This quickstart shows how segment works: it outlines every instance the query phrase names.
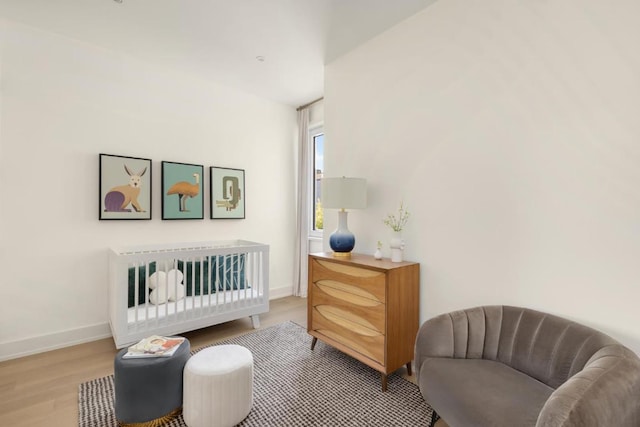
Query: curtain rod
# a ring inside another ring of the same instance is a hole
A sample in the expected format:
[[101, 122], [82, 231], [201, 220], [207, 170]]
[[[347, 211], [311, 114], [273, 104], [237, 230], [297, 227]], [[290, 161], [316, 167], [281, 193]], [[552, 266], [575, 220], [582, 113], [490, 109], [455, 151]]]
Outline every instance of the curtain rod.
[[309, 107], [314, 104], [323, 100], [325, 98], [321, 97], [304, 105], [300, 106], [295, 110], [298, 111], [299, 111], [305, 108]]

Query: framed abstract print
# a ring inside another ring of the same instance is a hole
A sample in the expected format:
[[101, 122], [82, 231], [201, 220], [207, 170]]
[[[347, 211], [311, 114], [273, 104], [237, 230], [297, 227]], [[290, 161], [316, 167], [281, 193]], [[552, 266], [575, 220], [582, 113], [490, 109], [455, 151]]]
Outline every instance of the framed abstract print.
[[210, 168], [210, 190], [211, 194], [210, 201], [210, 207], [211, 219], [244, 219], [246, 202], [245, 197], [245, 171], [241, 169], [226, 168], [214, 166]]

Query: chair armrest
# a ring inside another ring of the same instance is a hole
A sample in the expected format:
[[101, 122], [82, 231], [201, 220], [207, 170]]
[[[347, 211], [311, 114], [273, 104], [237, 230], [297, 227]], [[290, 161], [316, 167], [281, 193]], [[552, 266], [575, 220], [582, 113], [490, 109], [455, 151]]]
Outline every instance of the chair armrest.
[[627, 348], [617, 345], [603, 347], [594, 355], [580, 372], [575, 374], [553, 392], [543, 407], [536, 423], [536, 427], [580, 427], [588, 425], [627, 427], [640, 426], [640, 407], [637, 400], [640, 395], [640, 359]]

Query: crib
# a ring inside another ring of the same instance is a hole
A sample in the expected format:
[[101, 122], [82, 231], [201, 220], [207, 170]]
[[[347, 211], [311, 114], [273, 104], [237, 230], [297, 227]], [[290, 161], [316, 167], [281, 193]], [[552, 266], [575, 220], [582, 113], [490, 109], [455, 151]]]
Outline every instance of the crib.
[[[241, 240], [122, 247], [109, 249], [109, 307], [110, 325], [116, 348], [123, 348], [151, 335], [173, 335], [249, 316], [255, 329], [259, 327], [259, 314], [269, 311], [269, 245]], [[159, 276], [166, 278], [166, 294], [158, 290]], [[170, 294], [185, 296], [171, 299]]]

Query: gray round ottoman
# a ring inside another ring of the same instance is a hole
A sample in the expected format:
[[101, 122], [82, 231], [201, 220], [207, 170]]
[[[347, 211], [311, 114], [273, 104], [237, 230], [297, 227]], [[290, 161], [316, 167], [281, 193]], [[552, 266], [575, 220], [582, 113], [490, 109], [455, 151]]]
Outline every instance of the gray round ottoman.
[[179, 415], [182, 409], [183, 387], [183, 369], [190, 356], [190, 343], [186, 338], [173, 355], [168, 357], [122, 358], [128, 349], [123, 349], [117, 354], [114, 365], [115, 401], [115, 414], [117, 421], [121, 425], [167, 420]]

